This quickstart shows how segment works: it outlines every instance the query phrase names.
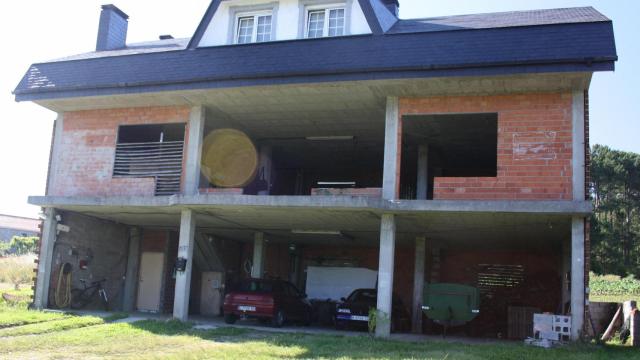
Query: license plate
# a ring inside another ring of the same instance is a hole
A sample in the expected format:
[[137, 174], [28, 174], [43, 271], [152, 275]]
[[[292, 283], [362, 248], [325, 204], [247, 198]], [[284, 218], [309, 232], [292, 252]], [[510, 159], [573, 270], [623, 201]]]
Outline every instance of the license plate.
[[247, 311], [254, 312], [256, 311], [256, 307], [254, 306], [238, 306], [238, 310], [241, 311]]
[[362, 316], [352, 315], [351, 318], [351, 320], [358, 321], [369, 321], [369, 317], [367, 316]]

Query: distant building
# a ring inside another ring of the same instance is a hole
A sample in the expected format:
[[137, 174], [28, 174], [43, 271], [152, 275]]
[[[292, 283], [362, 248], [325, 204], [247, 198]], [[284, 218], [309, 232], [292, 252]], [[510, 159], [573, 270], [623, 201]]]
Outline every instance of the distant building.
[[40, 232], [39, 225], [41, 220], [39, 219], [0, 214], [0, 242], [9, 242], [13, 236], [38, 236]]

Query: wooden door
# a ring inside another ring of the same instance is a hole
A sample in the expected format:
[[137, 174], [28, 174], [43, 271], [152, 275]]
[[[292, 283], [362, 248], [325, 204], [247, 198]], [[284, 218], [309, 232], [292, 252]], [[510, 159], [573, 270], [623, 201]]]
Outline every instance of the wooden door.
[[164, 254], [160, 252], [143, 252], [141, 258], [140, 265], [138, 291], [137, 302], [137, 309], [143, 311], [149, 311], [156, 312], [160, 310], [160, 299], [162, 283], [162, 279], [164, 271]]

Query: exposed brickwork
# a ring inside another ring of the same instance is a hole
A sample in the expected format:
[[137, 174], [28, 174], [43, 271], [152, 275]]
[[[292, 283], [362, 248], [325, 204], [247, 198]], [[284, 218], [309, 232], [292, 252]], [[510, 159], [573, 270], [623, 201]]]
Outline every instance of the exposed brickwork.
[[135, 195], [154, 195], [155, 180], [151, 178], [112, 178], [118, 125], [174, 123], [183, 123], [188, 121], [190, 108], [186, 107], [147, 107], [145, 108], [131, 108], [96, 110], [70, 112], [64, 113], [64, 122], [59, 163], [55, 172], [49, 175], [54, 178], [48, 193], [54, 196], [72, 196], [91, 195], [96, 196]]
[[585, 199], [590, 201], [591, 183], [591, 159], [590, 146], [589, 135], [590, 137], [589, 128], [589, 93], [587, 89], [584, 93], [584, 125], [585, 139], [584, 137], [585, 145]]
[[400, 115], [420, 114], [475, 113], [498, 113], [498, 153], [496, 177], [440, 177], [434, 179], [434, 199], [469, 199], [473, 200], [492, 199], [541, 200], [571, 200], [572, 193], [572, 93], [530, 94], [491, 96], [459, 96], [400, 99]]
[[[591, 159], [589, 135], [589, 94], [588, 90], [585, 90], [584, 95], [584, 126], [585, 158], [585, 199], [590, 201], [591, 179]], [[589, 217], [585, 218], [584, 239], [584, 268], [585, 266], [584, 275], [585, 289], [589, 289], [590, 283], [589, 285], [591, 262], [591, 247], [590, 236], [591, 222]], [[587, 329], [589, 324], [588, 319], [589, 305], [585, 306], [584, 332], [588, 333]], [[587, 293], [587, 299], [589, 298], [589, 294]]]

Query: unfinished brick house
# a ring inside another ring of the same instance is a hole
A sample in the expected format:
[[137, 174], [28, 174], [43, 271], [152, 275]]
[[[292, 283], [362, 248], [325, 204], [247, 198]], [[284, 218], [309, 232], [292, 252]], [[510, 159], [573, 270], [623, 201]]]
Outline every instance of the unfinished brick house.
[[[394, 293], [411, 315], [405, 331], [424, 332], [433, 328], [421, 312], [424, 283], [462, 283], [481, 289], [480, 315], [470, 324], [478, 336], [506, 336], [514, 308], [571, 315], [573, 339], [580, 337], [588, 303], [588, 176], [588, 90], [593, 73], [613, 70], [617, 59], [612, 22], [593, 8], [557, 9], [405, 20], [398, 18], [398, 0], [214, 0], [189, 40], [162, 36], [160, 40], [136, 44], [126, 44], [128, 16], [113, 5], [102, 6], [96, 51], [31, 66], [15, 90], [16, 101], [31, 101], [59, 113], [54, 129], [46, 195], [29, 197], [29, 202], [46, 209], [33, 305], [38, 308], [56, 307], [54, 292], [62, 264], [71, 263], [73, 287], [81, 287], [80, 280], [105, 278], [113, 309], [167, 312], [184, 321], [191, 315], [218, 315], [225, 285], [244, 277], [286, 278], [315, 300], [339, 297], [307, 282], [310, 271], [332, 268], [327, 284], [352, 281], [344, 287], [376, 287], [378, 313], [389, 314]], [[373, 280], [350, 277], [355, 268], [374, 272]], [[226, 151], [222, 139], [245, 144], [242, 151]], [[391, 325], [381, 321], [376, 330], [379, 336], [389, 335]], [[178, 258], [187, 260], [183, 270], [175, 267]]]

